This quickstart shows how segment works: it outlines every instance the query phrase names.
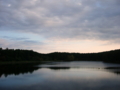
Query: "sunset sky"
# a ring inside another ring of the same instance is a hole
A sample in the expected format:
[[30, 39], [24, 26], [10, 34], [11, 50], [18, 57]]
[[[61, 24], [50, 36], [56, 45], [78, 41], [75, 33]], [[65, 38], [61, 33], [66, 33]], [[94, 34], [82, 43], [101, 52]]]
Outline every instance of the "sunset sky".
[[77, 52], [81, 53], [96, 52], [107, 51], [109, 50], [120, 49], [120, 0], [0, 0], [0, 47], [4, 48], [19, 49], [24, 49], [33, 50], [41, 53], [60, 52]]

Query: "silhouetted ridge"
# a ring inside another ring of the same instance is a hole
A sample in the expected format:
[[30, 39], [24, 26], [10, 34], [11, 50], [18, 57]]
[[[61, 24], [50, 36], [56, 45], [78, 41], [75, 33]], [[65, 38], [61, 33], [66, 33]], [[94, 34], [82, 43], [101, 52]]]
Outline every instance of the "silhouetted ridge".
[[32, 50], [28, 50], [14, 49], [16, 50], [12, 49], [4, 49], [0, 48], [0, 61], [5, 62], [14, 61], [12, 62], [17, 61], [72, 61], [76, 60], [81, 61], [102, 61], [107, 62], [120, 63], [120, 49], [116, 50], [107, 51], [103, 52], [95, 53], [75, 53], [59, 52], [55, 52], [46, 54], [38, 53]]

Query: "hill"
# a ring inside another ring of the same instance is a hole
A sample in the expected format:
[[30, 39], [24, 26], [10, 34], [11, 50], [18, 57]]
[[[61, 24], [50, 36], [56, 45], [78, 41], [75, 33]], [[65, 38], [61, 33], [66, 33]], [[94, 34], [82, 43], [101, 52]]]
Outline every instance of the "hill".
[[120, 49], [103, 52], [95, 53], [76, 53], [60, 52], [55, 52], [47, 54], [44, 54], [36, 52], [32, 50], [28, 50], [16, 49], [4, 49], [0, 48], [0, 62], [6, 62], [17, 61], [15, 62], [20, 61], [72, 61], [76, 60], [81, 61], [100, 61], [109, 62], [116, 63], [120, 63]]

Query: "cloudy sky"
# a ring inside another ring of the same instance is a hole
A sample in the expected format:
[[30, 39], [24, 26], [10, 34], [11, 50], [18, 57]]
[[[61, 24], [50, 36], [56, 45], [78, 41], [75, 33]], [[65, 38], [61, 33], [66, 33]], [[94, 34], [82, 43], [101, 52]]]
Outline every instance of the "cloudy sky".
[[82, 53], [95, 52], [99, 52], [108, 50], [119, 49], [120, 47], [120, 0], [0, 0], [0, 47], [5, 48], [24, 49], [33, 50], [42, 53], [57, 52], [55, 51], [62, 52], [78, 52]]

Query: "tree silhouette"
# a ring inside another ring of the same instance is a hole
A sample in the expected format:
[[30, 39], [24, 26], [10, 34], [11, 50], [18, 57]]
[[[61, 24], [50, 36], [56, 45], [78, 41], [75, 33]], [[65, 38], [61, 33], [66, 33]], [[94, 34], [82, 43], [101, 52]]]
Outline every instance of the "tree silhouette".
[[80, 60], [84, 61], [82, 60], [86, 61], [84, 60], [91, 61], [102, 61], [107, 62], [120, 63], [120, 49], [116, 50], [109, 51], [97, 53], [74, 53], [60, 52], [56, 52], [52, 53], [44, 54], [39, 53], [32, 50], [28, 50], [16, 49], [4, 49], [0, 48], [0, 62], [10, 62], [25, 61], [71, 61], [75, 60], [82, 61]]

